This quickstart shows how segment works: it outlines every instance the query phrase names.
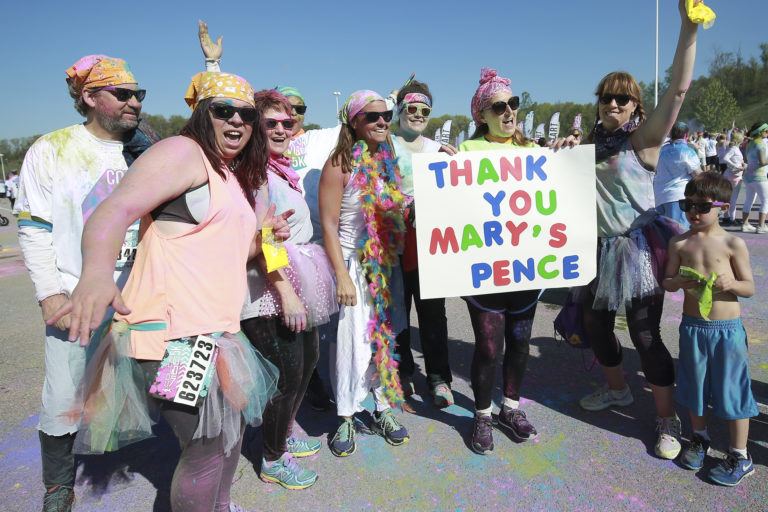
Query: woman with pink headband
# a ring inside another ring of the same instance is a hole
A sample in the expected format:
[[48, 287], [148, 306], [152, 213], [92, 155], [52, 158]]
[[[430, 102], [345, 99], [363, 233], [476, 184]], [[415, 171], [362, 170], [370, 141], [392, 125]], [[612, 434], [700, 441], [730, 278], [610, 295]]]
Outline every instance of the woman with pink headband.
[[399, 271], [398, 255], [402, 247], [405, 228], [403, 216], [404, 197], [400, 189], [400, 175], [391, 147], [389, 125], [393, 115], [380, 94], [364, 89], [352, 94], [340, 111], [342, 126], [337, 146], [323, 168], [320, 184], [320, 212], [326, 250], [336, 275], [338, 300], [340, 308], [336, 343], [331, 345], [331, 379], [336, 401], [339, 426], [329, 443], [332, 453], [342, 458], [355, 452], [355, 414], [364, 410], [362, 402], [372, 390], [375, 404], [373, 430], [394, 446], [409, 442], [408, 432], [395, 417], [389, 405], [403, 402], [397, 366], [394, 356], [395, 336], [407, 326], [402, 304], [402, 278]]
[[[530, 290], [465, 297], [475, 337], [475, 346], [471, 370], [471, 381], [475, 399], [474, 428], [470, 446], [476, 453], [485, 454], [494, 449], [491, 417], [493, 392], [498, 354], [504, 349], [503, 376], [503, 402], [497, 423], [519, 441], [531, 440], [537, 436], [537, 431], [520, 408], [520, 390], [529, 355], [529, 343], [540, 290]], [[459, 151], [476, 151], [534, 146], [517, 127], [518, 96], [513, 95], [509, 79], [499, 76], [495, 69], [483, 68], [481, 72], [480, 83], [471, 101], [471, 113], [477, 127], [474, 134], [459, 146]], [[564, 140], [558, 140], [558, 147], [563, 144]]]
[[[448, 407], [454, 403], [451, 387], [452, 375], [449, 362], [447, 323], [444, 298], [432, 299], [421, 299], [416, 251], [416, 236], [413, 216], [409, 215], [406, 221], [407, 228], [405, 246], [402, 259], [406, 318], [410, 318], [411, 300], [415, 303], [419, 326], [419, 335], [429, 389], [435, 406], [439, 408]], [[453, 154], [455, 150], [450, 146], [442, 147], [440, 143], [422, 135], [427, 126], [432, 109], [432, 95], [427, 84], [411, 79], [395, 94], [398, 125], [396, 134], [392, 138], [393, 148], [397, 157], [402, 180], [401, 187], [407, 198], [414, 195], [413, 184], [412, 155], [416, 153], [425, 153], [443, 151]], [[400, 357], [400, 374], [404, 395], [407, 399], [415, 392], [411, 380], [416, 368], [411, 349], [410, 327], [406, 327], [397, 337], [397, 352]], [[404, 411], [415, 412], [407, 401], [402, 403]], [[415, 203], [409, 208], [412, 214], [415, 210]]]

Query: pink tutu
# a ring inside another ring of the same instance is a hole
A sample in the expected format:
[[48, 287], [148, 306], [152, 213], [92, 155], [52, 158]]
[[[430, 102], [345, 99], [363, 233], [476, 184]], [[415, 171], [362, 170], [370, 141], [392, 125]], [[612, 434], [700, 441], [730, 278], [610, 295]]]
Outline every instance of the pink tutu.
[[[338, 303], [336, 297], [336, 287], [333, 270], [324, 250], [319, 244], [296, 244], [285, 243], [291, 265], [285, 269], [288, 279], [307, 310], [307, 329], [327, 323], [332, 315], [338, 312]], [[281, 302], [277, 291], [272, 284], [268, 282], [260, 302], [260, 309], [255, 316], [279, 316], [282, 312]]]

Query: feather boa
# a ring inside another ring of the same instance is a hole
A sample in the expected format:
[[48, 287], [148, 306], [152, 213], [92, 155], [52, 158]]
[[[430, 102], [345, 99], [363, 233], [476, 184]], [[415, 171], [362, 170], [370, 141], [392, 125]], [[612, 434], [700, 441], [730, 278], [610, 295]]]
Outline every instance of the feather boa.
[[392, 301], [389, 283], [392, 273], [392, 267], [397, 264], [398, 254], [403, 245], [405, 229], [403, 214], [404, 197], [400, 189], [400, 178], [397, 163], [388, 144], [381, 144], [375, 155], [371, 155], [365, 142], [359, 140], [352, 148], [354, 175], [354, 183], [359, 192], [366, 228], [357, 248], [362, 268], [365, 274], [372, 299], [372, 312], [367, 327], [368, 338], [375, 347], [374, 361], [388, 401], [393, 406], [403, 402], [403, 394], [397, 369], [398, 365], [395, 355], [395, 335], [392, 331], [390, 306]]

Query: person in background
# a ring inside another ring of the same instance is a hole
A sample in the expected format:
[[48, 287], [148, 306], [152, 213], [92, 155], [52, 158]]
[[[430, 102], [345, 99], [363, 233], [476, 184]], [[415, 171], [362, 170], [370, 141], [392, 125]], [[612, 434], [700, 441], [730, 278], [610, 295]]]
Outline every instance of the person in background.
[[696, 153], [687, 143], [689, 128], [684, 122], [676, 122], [670, 132], [670, 140], [662, 146], [653, 181], [656, 209], [661, 214], [674, 220], [687, 229], [688, 222], [684, 213], [680, 208], [678, 202], [684, 198], [684, 190], [687, 183], [692, 177], [702, 170]]
[[[745, 184], [745, 199], [742, 209], [742, 232], [762, 234], [768, 233], [768, 227], [765, 223], [768, 212], [768, 142], [766, 138], [768, 134], [768, 123], [758, 121], [752, 125], [749, 131], [751, 139], [747, 147], [746, 154], [747, 167], [743, 176]], [[749, 223], [749, 216], [756, 197], [760, 202], [760, 207], [758, 215], [758, 226], [756, 227]]]
[[722, 224], [726, 226], [736, 224], [741, 224], [741, 219], [736, 220], [736, 209], [738, 197], [742, 188], [743, 176], [743, 172], [747, 166], [740, 148], [745, 136], [739, 132], [734, 132], [729, 143], [723, 158], [726, 165], [726, 169], [722, 175], [731, 182], [732, 188], [732, 193], [727, 212], [723, 219]]

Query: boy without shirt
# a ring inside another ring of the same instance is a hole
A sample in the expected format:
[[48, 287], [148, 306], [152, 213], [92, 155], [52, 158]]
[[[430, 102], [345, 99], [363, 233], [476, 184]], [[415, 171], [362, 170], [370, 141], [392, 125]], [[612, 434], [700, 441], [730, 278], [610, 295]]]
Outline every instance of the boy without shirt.
[[[728, 208], [732, 185], [717, 172], [705, 172], [694, 177], [685, 187], [685, 198], [680, 205], [690, 223], [690, 230], [670, 240], [668, 258], [663, 286], [670, 293], [684, 288], [683, 318], [680, 327], [680, 348], [677, 378], [676, 400], [689, 409], [693, 431], [690, 445], [681, 453], [680, 462], [683, 467], [694, 470], [702, 468], [710, 444], [706, 416], [708, 405], [712, 414], [728, 421], [730, 433], [730, 450], [726, 458], [708, 473], [709, 479], [722, 485], [733, 486], [755, 470], [746, 449], [750, 417], [758, 415], [758, 411], [750, 387], [746, 332], [741, 321], [738, 297], [751, 297], [754, 292], [754, 283], [746, 245], [743, 240], [723, 230], [718, 223], [718, 211]], [[712, 286], [711, 310], [707, 311], [706, 300], [700, 300], [707, 278], [714, 272], [717, 277]], [[685, 277], [680, 271], [683, 266], [691, 268], [701, 274], [705, 279]]]

